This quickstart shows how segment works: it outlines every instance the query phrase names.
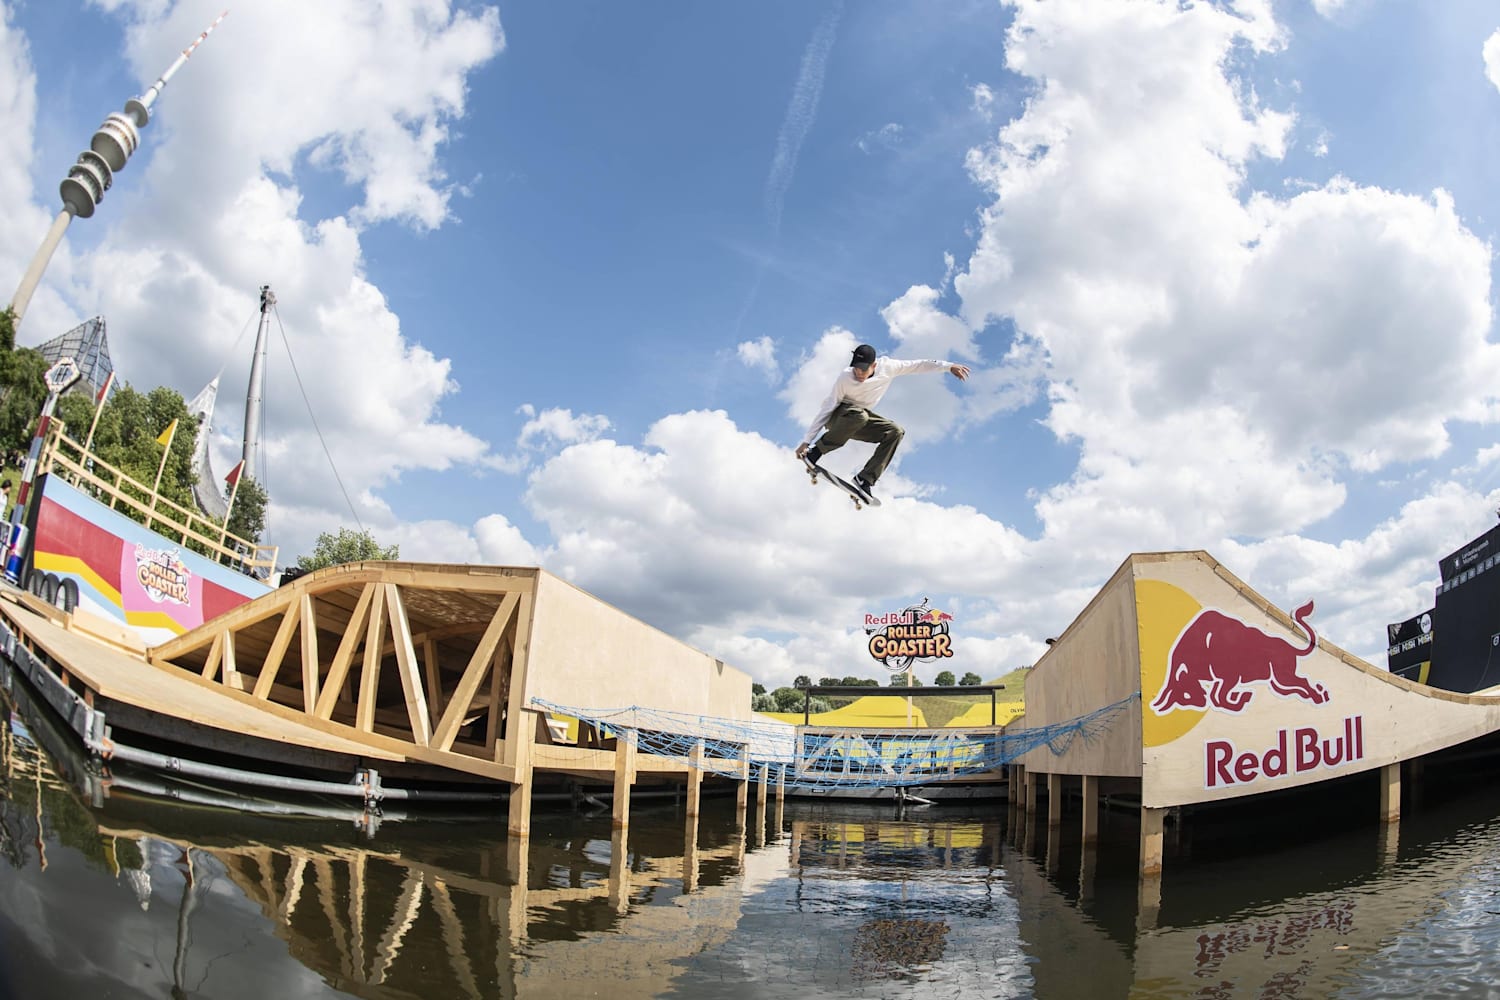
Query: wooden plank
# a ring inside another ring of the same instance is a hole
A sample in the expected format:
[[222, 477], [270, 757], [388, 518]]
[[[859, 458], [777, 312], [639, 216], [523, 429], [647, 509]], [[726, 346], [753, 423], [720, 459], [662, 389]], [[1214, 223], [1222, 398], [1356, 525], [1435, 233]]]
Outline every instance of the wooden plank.
[[364, 663], [360, 681], [359, 698], [356, 716], [356, 727], [363, 732], [373, 732], [375, 704], [377, 698], [381, 665], [381, 640], [384, 630], [385, 601], [378, 591], [379, 584], [371, 581], [370, 586], [376, 593], [370, 607], [366, 631]]
[[521, 722], [526, 685], [526, 673], [528, 668], [530, 634], [534, 615], [535, 597], [530, 593], [525, 593], [521, 602], [510, 672], [507, 711], [506, 739], [496, 745], [496, 754], [507, 753], [505, 763], [518, 766], [514, 756], [517, 744], [514, 738], [518, 733], [517, 725]]
[[391, 620], [392, 632], [396, 642], [398, 669], [411, 723], [413, 741], [420, 746], [428, 746], [431, 741], [431, 725], [414, 647], [399, 587], [395, 584], [385, 583], [384, 589]]
[[507, 701], [509, 676], [514, 659], [513, 646], [508, 636], [497, 649], [491, 677], [486, 727], [485, 746], [493, 757], [496, 751]]
[[299, 602], [301, 625], [302, 651], [303, 668], [302, 689], [304, 709], [309, 714], [313, 713], [318, 699], [319, 667], [316, 616], [312, 595], [304, 593]]
[[223, 631], [222, 664], [222, 676], [224, 685], [240, 691], [244, 691], [244, 679], [238, 668], [237, 643], [235, 633], [227, 629]]
[[427, 682], [427, 691], [432, 711], [440, 716], [443, 711], [443, 697], [437, 650], [437, 641], [430, 637], [414, 637], [414, 643], [420, 642], [423, 652], [423, 661]]
[[445, 751], [451, 747], [467, 712], [471, 701], [487, 670], [494, 669], [494, 653], [516, 610], [520, 597], [519, 593], [511, 593], [505, 597], [476, 649], [459, 682], [433, 737], [432, 744]]
[[262, 700], [266, 699], [280, 669], [284, 656], [300, 618], [298, 604], [288, 600], [278, 631], [259, 673], [254, 690], [254, 696]]
[[361, 590], [360, 596], [337, 649], [322, 691], [314, 708], [314, 714], [320, 719], [329, 719], [338, 696], [345, 683], [373, 597], [376, 591], [376, 585], [370, 584]]
[[222, 657], [225, 632], [221, 632], [215, 635], [207, 658], [201, 674], [206, 679], [211, 680], [215, 679]]

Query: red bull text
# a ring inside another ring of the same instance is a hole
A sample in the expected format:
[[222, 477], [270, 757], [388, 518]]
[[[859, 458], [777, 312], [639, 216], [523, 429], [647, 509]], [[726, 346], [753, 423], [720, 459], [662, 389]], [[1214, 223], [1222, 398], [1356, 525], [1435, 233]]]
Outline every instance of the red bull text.
[[1342, 734], [1327, 737], [1314, 726], [1279, 730], [1275, 743], [1263, 751], [1239, 751], [1230, 740], [1210, 740], [1205, 743], [1205, 787], [1210, 789], [1244, 784], [1261, 779], [1274, 779], [1352, 763], [1364, 759], [1362, 715], [1344, 718]]

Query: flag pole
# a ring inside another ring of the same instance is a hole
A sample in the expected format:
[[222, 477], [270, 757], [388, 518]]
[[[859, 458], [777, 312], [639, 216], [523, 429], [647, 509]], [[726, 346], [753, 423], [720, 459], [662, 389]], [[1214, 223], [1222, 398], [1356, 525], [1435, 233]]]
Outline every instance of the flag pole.
[[228, 526], [237, 494], [239, 483], [242, 477], [244, 462], [243, 458], [227, 478], [232, 478], [231, 489], [220, 539], [220, 545], [223, 545], [228, 533]]
[[96, 409], [89, 429], [84, 447], [85, 459], [90, 451], [92, 443], [107, 395], [115, 376], [115, 372], [111, 371], [108, 376], [96, 399]]
[[[158, 438], [159, 443], [164, 443], [163, 454], [153, 486], [150, 507], [150, 511], [153, 516], [159, 496], [159, 487], [175, 436], [178, 421], [175, 417], [162, 436], [166, 438], [165, 443]], [[148, 530], [150, 527], [150, 519], [148, 518]]]

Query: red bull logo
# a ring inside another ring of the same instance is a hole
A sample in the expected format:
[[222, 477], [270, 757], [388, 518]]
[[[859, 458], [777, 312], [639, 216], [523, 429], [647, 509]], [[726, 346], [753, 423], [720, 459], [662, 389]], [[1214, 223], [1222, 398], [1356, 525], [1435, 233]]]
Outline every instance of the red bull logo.
[[1315, 607], [1311, 600], [1295, 611], [1292, 617], [1308, 636], [1307, 644], [1299, 648], [1281, 637], [1273, 636], [1217, 610], [1203, 609], [1187, 626], [1172, 647], [1165, 679], [1151, 706], [1159, 716], [1179, 708], [1198, 709], [1210, 708], [1236, 714], [1244, 710], [1252, 698], [1251, 684], [1263, 683], [1282, 697], [1299, 697], [1320, 706], [1329, 700], [1329, 692], [1321, 685], [1298, 675], [1299, 660], [1316, 649], [1317, 635], [1307, 620]]

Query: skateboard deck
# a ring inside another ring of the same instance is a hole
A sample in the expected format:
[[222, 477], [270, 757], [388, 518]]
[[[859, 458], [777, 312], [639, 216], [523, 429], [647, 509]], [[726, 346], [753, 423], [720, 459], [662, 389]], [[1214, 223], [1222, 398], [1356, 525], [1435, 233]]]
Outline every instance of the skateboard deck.
[[848, 494], [857, 509], [861, 509], [865, 505], [876, 507], [881, 506], [881, 501], [877, 498], [862, 491], [852, 483], [847, 481], [819, 465], [809, 465], [804, 459], [803, 463], [808, 473], [812, 484], [816, 485], [820, 478], [828, 481]]

